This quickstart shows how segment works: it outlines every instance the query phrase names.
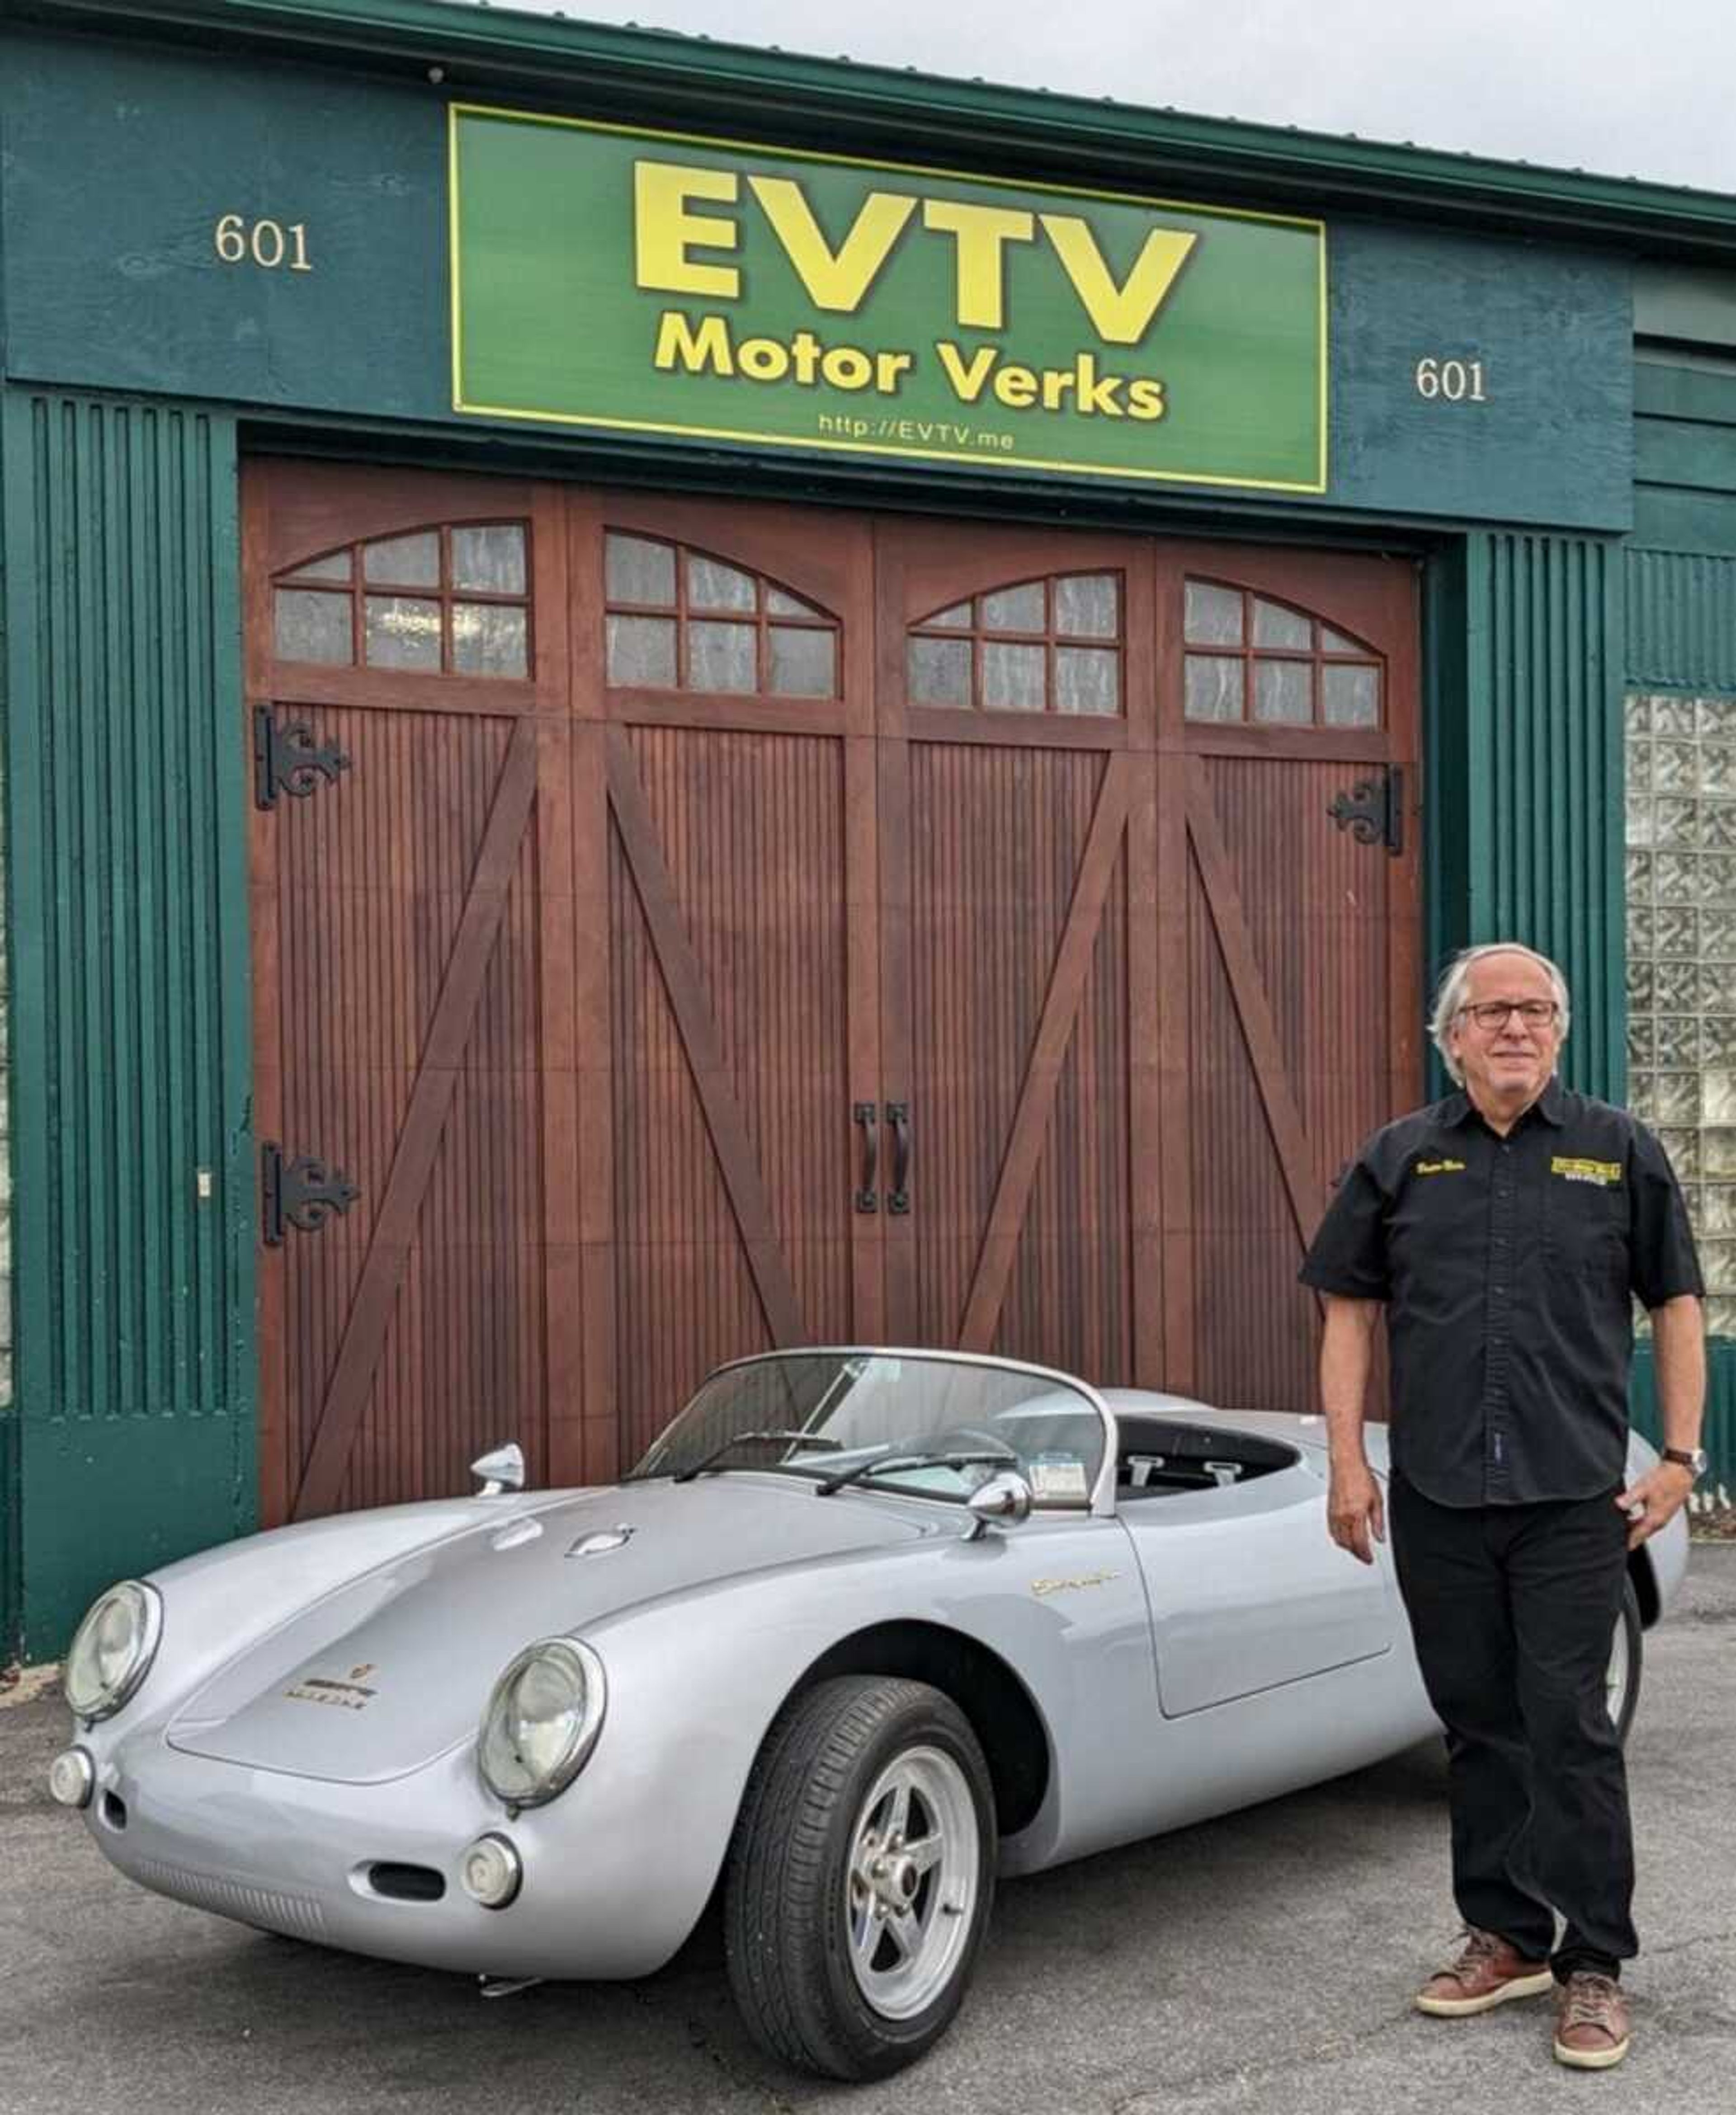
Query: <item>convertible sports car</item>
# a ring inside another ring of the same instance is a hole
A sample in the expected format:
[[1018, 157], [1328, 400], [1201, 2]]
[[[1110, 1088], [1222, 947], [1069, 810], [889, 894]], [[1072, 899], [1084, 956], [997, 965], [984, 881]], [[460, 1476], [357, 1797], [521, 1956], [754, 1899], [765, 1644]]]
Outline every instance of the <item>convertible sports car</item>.
[[[1386, 1548], [1368, 1568], [1331, 1545], [1325, 1529], [1326, 1455], [1318, 1420], [1114, 1390], [1006, 1360], [921, 1351], [845, 1348], [774, 1354], [721, 1368], [619, 1486], [527, 1493], [515, 1447], [483, 1459], [478, 1496], [321, 1520], [220, 1548], [105, 1593], [80, 1628], [62, 1677], [78, 1731], [50, 1776], [113, 1865], [149, 1888], [249, 1925], [366, 1953], [502, 1979], [637, 1977], [671, 1957], [721, 1885], [731, 1980], [749, 2030], [790, 2064], [847, 2080], [885, 2076], [923, 2053], [955, 2016], [985, 1937], [996, 1882], [1192, 1822], [1374, 1762], [1433, 1730]], [[1642, 1627], [1657, 1619], [1686, 1568], [1681, 1518], [1633, 1555], [1627, 1606], [1612, 1641], [1609, 1707], [1624, 1732], [1638, 1694]]]

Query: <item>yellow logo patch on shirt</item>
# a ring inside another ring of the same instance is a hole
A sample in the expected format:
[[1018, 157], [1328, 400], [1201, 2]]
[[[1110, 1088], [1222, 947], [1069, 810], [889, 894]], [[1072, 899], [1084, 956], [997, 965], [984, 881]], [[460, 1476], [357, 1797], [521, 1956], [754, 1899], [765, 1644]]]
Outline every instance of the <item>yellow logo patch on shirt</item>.
[[1415, 1165], [1413, 1172], [1418, 1177], [1463, 1172], [1466, 1164], [1461, 1160], [1451, 1158], [1444, 1158], [1437, 1160], [1419, 1160]]
[[1622, 1164], [1582, 1158], [1557, 1155], [1551, 1158], [1550, 1173], [1566, 1180], [1587, 1183], [1605, 1188], [1619, 1185], [1622, 1179]]

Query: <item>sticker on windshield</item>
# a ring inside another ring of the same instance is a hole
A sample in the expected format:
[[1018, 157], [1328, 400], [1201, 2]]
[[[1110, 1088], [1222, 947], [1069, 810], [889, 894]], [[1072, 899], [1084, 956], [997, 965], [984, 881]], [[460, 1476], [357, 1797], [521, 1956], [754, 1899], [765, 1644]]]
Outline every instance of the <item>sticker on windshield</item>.
[[1033, 1457], [1028, 1466], [1033, 1494], [1038, 1500], [1083, 1500], [1088, 1495], [1085, 1467], [1079, 1457], [1055, 1453], [1047, 1453]]

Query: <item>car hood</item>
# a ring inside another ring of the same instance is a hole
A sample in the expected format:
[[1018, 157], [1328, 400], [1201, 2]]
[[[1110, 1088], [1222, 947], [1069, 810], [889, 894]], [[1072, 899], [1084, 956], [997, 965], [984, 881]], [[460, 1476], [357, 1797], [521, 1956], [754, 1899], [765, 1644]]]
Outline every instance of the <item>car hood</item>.
[[[474, 1732], [493, 1681], [521, 1647], [543, 1636], [586, 1633], [628, 1608], [744, 1574], [910, 1544], [934, 1531], [909, 1511], [855, 1493], [822, 1500], [807, 1482], [735, 1473], [681, 1486], [658, 1481], [504, 1505], [500, 1514], [380, 1564], [321, 1597], [229, 1662], [177, 1711], [167, 1729], [169, 1744], [186, 1753], [350, 1784], [381, 1781], [411, 1772]], [[579, 1553], [589, 1538], [611, 1545]]]

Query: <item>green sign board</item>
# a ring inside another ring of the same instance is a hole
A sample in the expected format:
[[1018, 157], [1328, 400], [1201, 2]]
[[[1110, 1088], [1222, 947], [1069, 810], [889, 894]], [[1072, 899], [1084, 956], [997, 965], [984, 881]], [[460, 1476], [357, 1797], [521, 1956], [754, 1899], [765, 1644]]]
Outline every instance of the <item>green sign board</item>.
[[450, 112], [454, 404], [460, 414], [1035, 470], [1319, 493], [1326, 489], [1326, 232], [1318, 222], [1050, 188], [457, 104]]

